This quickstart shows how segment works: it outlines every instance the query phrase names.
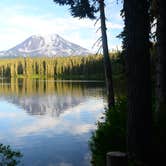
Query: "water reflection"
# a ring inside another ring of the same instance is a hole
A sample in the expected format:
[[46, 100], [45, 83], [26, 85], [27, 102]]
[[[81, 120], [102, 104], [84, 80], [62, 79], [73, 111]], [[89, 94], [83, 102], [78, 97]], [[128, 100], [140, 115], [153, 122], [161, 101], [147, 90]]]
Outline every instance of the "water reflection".
[[42, 166], [52, 165], [59, 166], [65, 166], [69, 165], [74, 166], [85, 166], [89, 165], [89, 157], [88, 140], [91, 134], [91, 131], [95, 129], [95, 122], [104, 110], [104, 95], [103, 84], [91, 82], [92, 83], [64, 82], [54, 82], [54, 80], [44, 80], [16, 79], [12, 79], [8, 82], [0, 80], [0, 120], [1, 124], [0, 129], [0, 142], [9, 144], [23, 152], [24, 156], [22, 163], [25, 165]]
[[[1, 97], [2, 97], [6, 100], [26, 110], [29, 114], [34, 115], [44, 115], [48, 114], [52, 116], [59, 116], [61, 113], [70, 108], [78, 105], [81, 103], [86, 101], [89, 97], [89, 96], [94, 97], [104, 96], [103, 95], [103, 84], [101, 83], [96, 83], [95, 82], [95, 87], [92, 86], [94, 83], [83, 83], [73, 82], [75, 83], [67, 82], [56, 82], [53, 80], [48, 80], [50, 81], [45, 80], [19, 79], [11, 79], [10, 82], [3, 81], [3, 83], [1, 79], [0, 87], [0, 91]], [[92, 89], [91, 86], [93, 87]]]

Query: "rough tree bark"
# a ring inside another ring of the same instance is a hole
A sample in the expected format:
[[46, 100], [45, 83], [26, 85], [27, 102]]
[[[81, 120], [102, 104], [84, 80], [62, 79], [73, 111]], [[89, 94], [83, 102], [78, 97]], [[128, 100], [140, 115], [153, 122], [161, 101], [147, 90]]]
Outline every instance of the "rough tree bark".
[[150, 64], [149, 41], [149, 26], [150, 28], [148, 11], [149, 7], [148, 1], [144, 0], [124, 0], [125, 27], [124, 46], [125, 47], [126, 59], [127, 82], [128, 88], [128, 122], [127, 127], [128, 131], [127, 136], [127, 143], [129, 155], [139, 161], [145, 163], [149, 165], [150, 156], [151, 152], [151, 136], [152, 124], [151, 91], [151, 79]]

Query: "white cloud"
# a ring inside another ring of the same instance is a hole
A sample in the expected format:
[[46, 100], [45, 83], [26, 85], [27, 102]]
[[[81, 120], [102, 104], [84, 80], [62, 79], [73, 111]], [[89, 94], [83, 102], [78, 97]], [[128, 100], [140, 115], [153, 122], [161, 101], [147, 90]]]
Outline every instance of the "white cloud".
[[[0, 40], [1, 43], [5, 43], [0, 47], [4, 46], [3, 47], [5, 46], [4, 44], [6, 43], [6, 47], [7, 50], [9, 46], [12, 47], [14, 43], [17, 44], [22, 41], [29, 36], [33, 35], [34, 34], [48, 34], [55, 33], [59, 34], [63, 36], [69, 40], [81, 45], [85, 47], [89, 46], [89, 42], [87, 38], [81, 38], [81, 31], [85, 29], [93, 29], [93, 22], [89, 20], [81, 20], [74, 18], [56, 18], [44, 16], [38, 16], [14, 15], [3, 22], [8, 26], [1, 27], [0, 32], [1, 39]], [[91, 34], [89, 34], [89, 37], [91, 37]], [[70, 36], [71, 38], [68, 37]]]
[[[102, 115], [101, 110], [104, 110], [103, 102], [99, 102], [94, 105], [94, 101], [90, 104], [91, 103], [87, 103], [81, 104], [75, 107], [73, 107], [64, 111], [64, 113], [58, 118], [56, 118], [56, 119], [49, 116], [39, 117], [41, 118], [36, 119], [30, 123], [23, 125], [20, 127], [16, 129], [13, 129], [13, 132], [18, 136], [26, 136], [32, 134], [38, 133], [49, 129], [53, 131], [51, 133], [61, 134], [59, 133], [69, 133], [75, 135], [81, 135], [90, 131], [96, 129], [96, 127], [95, 123], [93, 124], [87, 124], [86, 122], [82, 122], [81, 119], [80, 114], [81, 116], [81, 112], [85, 112], [90, 110], [91, 113], [94, 118], [95, 119], [99, 119], [101, 116]], [[67, 118], [71, 116], [76, 119], [74, 121], [69, 118]], [[86, 105], [88, 105], [88, 109], [87, 107]], [[79, 120], [79, 124], [78, 122]], [[56, 127], [56, 131], [55, 129]]]
[[50, 118], [43, 118], [36, 120], [37, 121], [30, 123], [32, 124], [24, 125], [18, 129], [13, 131], [16, 132], [16, 135], [23, 136], [24, 136], [38, 132], [42, 131], [42, 130], [50, 128], [56, 125], [57, 123], [58, 125], [58, 120], [57, 120]]
[[9, 118], [16, 118], [17, 116], [17, 114], [10, 112], [11, 113], [0, 112], [0, 119]]
[[123, 25], [121, 24], [109, 22], [107, 22], [107, 28], [114, 29], [122, 29], [123, 27]]
[[73, 164], [68, 163], [64, 162], [60, 162], [62, 163], [58, 163], [57, 166], [72, 166]]
[[[65, 120], [59, 119], [54, 119], [50, 117], [43, 117], [45, 118], [38, 119], [30, 124], [24, 125], [18, 129], [18, 128], [13, 130], [14, 134], [18, 136], [25, 136], [37, 133], [39, 133], [45, 130], [52, 130], [51, 135], [55, 132], [56, 134], [65, 133], [69, 133], [75, 135], [81, 135], [97, 128], [96, 127], [94, 124], [74, 124], [73, 122]], [[55, 129], [56, 127], [56, 131]]]
[[[13, 8], [9, 7], [3, 8], [1, 11], [0, 20], [1, 24], [0, 31], [0, 50], [8, 49], [18, 44], [24, 40], [28, 37], [35, 34], [47, 34], [56, 33], [67, 39], [84, 47], [91, 49], [93, 45], [100, 35], [100, 33], [96, 34], [96, 30], [98, 26], [94, 27], [94, 22], [96, 22], [89, 19], [81, 19], [69, 17], [57, 17], [55, 14], [51, 13], [44, 13], [40, 15], [36, 15], [33, 13], [29, 13], [23, 11], [28, 9], [28, 6], [20, 5], [16, 5], [12, 7]], [[114, 23], [108, 22], [107, 23], [108, 28], [115, 29], [121, 29], [122, 25], [118, 23]], [[31, 6], [31, 10], [36, 10], [37, 12], [37, 8], [32, 9], [32, 7]]]

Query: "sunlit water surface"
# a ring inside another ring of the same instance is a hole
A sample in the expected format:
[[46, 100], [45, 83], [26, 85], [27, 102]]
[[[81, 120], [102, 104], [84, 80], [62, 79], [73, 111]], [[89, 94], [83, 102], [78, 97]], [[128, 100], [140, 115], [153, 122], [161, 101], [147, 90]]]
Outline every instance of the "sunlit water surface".
[[53, 80], [47, 80], [15, 79], [17, 80], [12, 79], [7, 81], [0, 80], [0, 143], [7, 145], [11, 145], [12, 148], [20, 151], [23, 155], [20, 165], [31, 166], [90, 166], [90, 152], [88, 144], [92, 131], [96, 128], [95, 124], [104, 111], [105, 104], [104, 89], [104, 84], [100, 82], [56, 82]]

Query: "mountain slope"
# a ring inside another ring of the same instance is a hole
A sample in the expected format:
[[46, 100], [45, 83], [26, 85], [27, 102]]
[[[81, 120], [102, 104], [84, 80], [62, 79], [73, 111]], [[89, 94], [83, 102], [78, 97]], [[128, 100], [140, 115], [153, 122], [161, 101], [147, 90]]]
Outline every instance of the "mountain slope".
[[27, 57], [27, 56], [34, 57], [46, 56], [50, 57], [57, 56], [61, 56], [80, 55], [86, 55], [90, 53], [89, 50], [85, 49], [78, 45], [70, 42], [64, 39], [58, 35], [56, 34], [52, 34], [54, 35], [49, 35], [45, 36], [35, 35], [30, 37], [23, 42], [12, 48], [6, 51], [4, 51], [0, 52], [0, 56], [7, 57], [16, 57], [20, 56]]

